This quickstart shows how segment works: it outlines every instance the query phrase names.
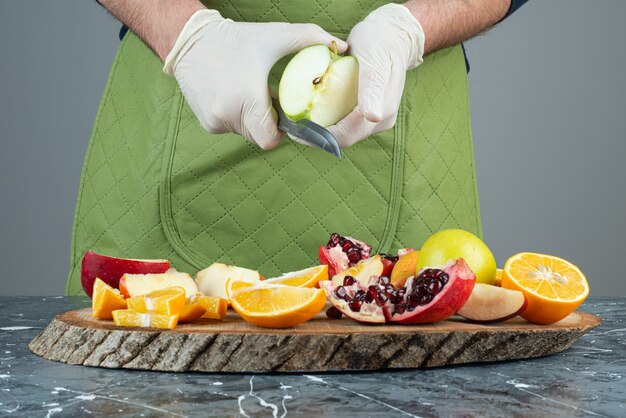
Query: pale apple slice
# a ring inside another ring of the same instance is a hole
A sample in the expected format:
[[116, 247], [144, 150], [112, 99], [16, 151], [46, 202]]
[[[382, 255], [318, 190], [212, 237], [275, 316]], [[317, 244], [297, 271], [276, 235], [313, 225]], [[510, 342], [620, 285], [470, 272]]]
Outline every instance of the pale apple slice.
[[120, 280], [120, 291], [126, 298], [131, 297], [140, 296], [154, 291], [176, 286], [181, 287], [185, 290], [186, 298], [198, 293], [198, 288], [194, 281], [188, 273], [181, 272], [171, 269], [165, 273], [157, 274], [124, 274]]
[[332, 283], [336, 286], [343, 285], [343, 281], [346, 276], [351, 276], [365, 286], [368, 286], [371, 282], [373, 276], [377, 277], [382, 274], [384, 267], [379, 254], [361, 261], [355, 265], [339, 273], [332, 277]]
[[117, 289], [119, 286], [119, 280], [125, 273], [134, 274], [165, 273], [170, 267], [170, 263], [168, 260], [154, 259], [132, 259], [113, 257], [100, 254], [88, 250], [83, 256], [81, 268], [81, 284], [86, 294], [90, 297], [92, 297], [94, 283], [97, 277], [110, 286]]
[[208, 296], [214, 296], [227, 299], [225, 286], [228, 279], [232, 279], [236, 281], [242, 281], [252, 283], [257, 283], [261, 281], [261, 275], [256, 271], [240, 267], [233, 266], [220, 263], [214, 263], [196, 274], [195, 282], [201, 292]]
[[522, 313], [527, 308], [527, 302], [522, 292], [516, 290], [512, 290], [477, 282], [468, 300], [457, 313], [459, 315], [476, 322], [499, 322], [508, 320]]
[[335, 124], [353, 110], [358, 100], [358, 82], [359, 68], [357, 58], [350, 56], [341, 56], [324, 45], [313, 45], [302, 50], [295, 55], [286, 66], [279, 84], [279, 101], [286, 115], [293, 120], [308, 119], [324, 127]]

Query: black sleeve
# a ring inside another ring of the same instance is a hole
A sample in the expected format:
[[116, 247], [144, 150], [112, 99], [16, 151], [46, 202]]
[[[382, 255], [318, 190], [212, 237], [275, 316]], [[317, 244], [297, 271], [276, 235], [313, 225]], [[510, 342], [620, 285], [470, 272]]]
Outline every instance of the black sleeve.
[[504, 18], [505, 19], [512, 14], [524, 4], [528, 1], [526, 0], [511, 0], [511, 4], [509, 10]]

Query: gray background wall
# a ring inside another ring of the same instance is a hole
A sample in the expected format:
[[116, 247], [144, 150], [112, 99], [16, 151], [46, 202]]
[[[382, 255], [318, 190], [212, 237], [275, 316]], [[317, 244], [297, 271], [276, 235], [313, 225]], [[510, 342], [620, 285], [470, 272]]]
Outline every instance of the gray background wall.
[[[593, 295], [626, 295], [626, 282], [621, 264], [625, 253], [626, 221], [623, 214], [626, 207], [626, 82], [623, 77], [626, 66], [626, 24], [626, 3], [622, 0], [587, 1], [579, 0], [530, 1], [512, 19], [466, 44], [471, 65], [470, 82], [477, 167], [485, 239], [501, 265], [509, 255], [525, 250], [552, 253], [576, 262], [589, 277]], [[70, 237], [74, 205], [82, 163], [92, 123], [116, 46], [119, 25], [93, 2], [81, 0], [3, 2], [0, 8], [0, 181], [0, 295], [62, 295], [69, 262]]]

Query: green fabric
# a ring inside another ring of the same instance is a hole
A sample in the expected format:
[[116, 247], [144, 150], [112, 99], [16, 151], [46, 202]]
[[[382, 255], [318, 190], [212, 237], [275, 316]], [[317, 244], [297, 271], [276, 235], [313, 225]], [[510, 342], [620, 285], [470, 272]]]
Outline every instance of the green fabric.
[[[177, 269], [193, 273], [217, 260], [259, 270], [267, 277], [317, 264], [317, 245], [326, 241], [331, 231], [348, 234], [371, 243], [375, 251], [394, 251], [403, 247], [419, 247], [430, 234], [442, 228], [461, 228], [481, 234], [474, 168], [464, 56], [459, 46], [431, 54], [418, 69], [409, 72], [396, 127], [347, 149], [342, 160], [312, 148], [302, 146], [285, 138], [277, 148], [265, 153], [236, 134], [210, 135], [203, 131], [182, 97], [174, 79], [162, 74], [160, 60], [131, 32], [123, 40], [112, 67], [95, 122], [84, 165], [75, 216], [67, 294], [81, 294], [80, 264], [83, 253], [88, 249], [114, 256], [137, 258], [168, 258]], [[356, 22], [386, 1], [358, 0], [332, 1], [226, 0], [210, 2], [225, 16], [240, 21], [277, 21], [314, 22], [344, 39]], [[269, 81], [276, 84], [286, 60], [277, 64]]]

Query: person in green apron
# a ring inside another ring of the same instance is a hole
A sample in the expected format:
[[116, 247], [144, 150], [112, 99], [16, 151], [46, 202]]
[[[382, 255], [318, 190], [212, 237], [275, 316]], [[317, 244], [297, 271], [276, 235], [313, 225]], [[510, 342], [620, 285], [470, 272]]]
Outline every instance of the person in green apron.
[[[194, 273], [216, 261], [256, 269], [268, 277], [316, 264], [317, 247], [334, 231], [369, 242], [375, 252], [391, 252], [404, 247], [417, 247], [436, 230], [454, 227], [481, 234], [468, 100], [466, 62], [461, 42], [495, 24], [526, 0], [410, 0], [406, 3], [377, 0], [218, 0], [204, 1], [99, 0], [103, 6], [130, 28], [117, 51], [97, 114], [83, 168], [74, 221], [67, 295], [81, 295], [80, 266], [83, 253], [89, 249], [112, 256], [135, 258], [168, 258], [178, 270]], [[359, 104], [344, 120], [329, 128], [344, 148], [343, 159], [284, 138], [277, 125], [270, 99], [290, 54], [312, 44], [331, 44], [335, 41], [339, 50], [357, 56], [360, 65]]]

